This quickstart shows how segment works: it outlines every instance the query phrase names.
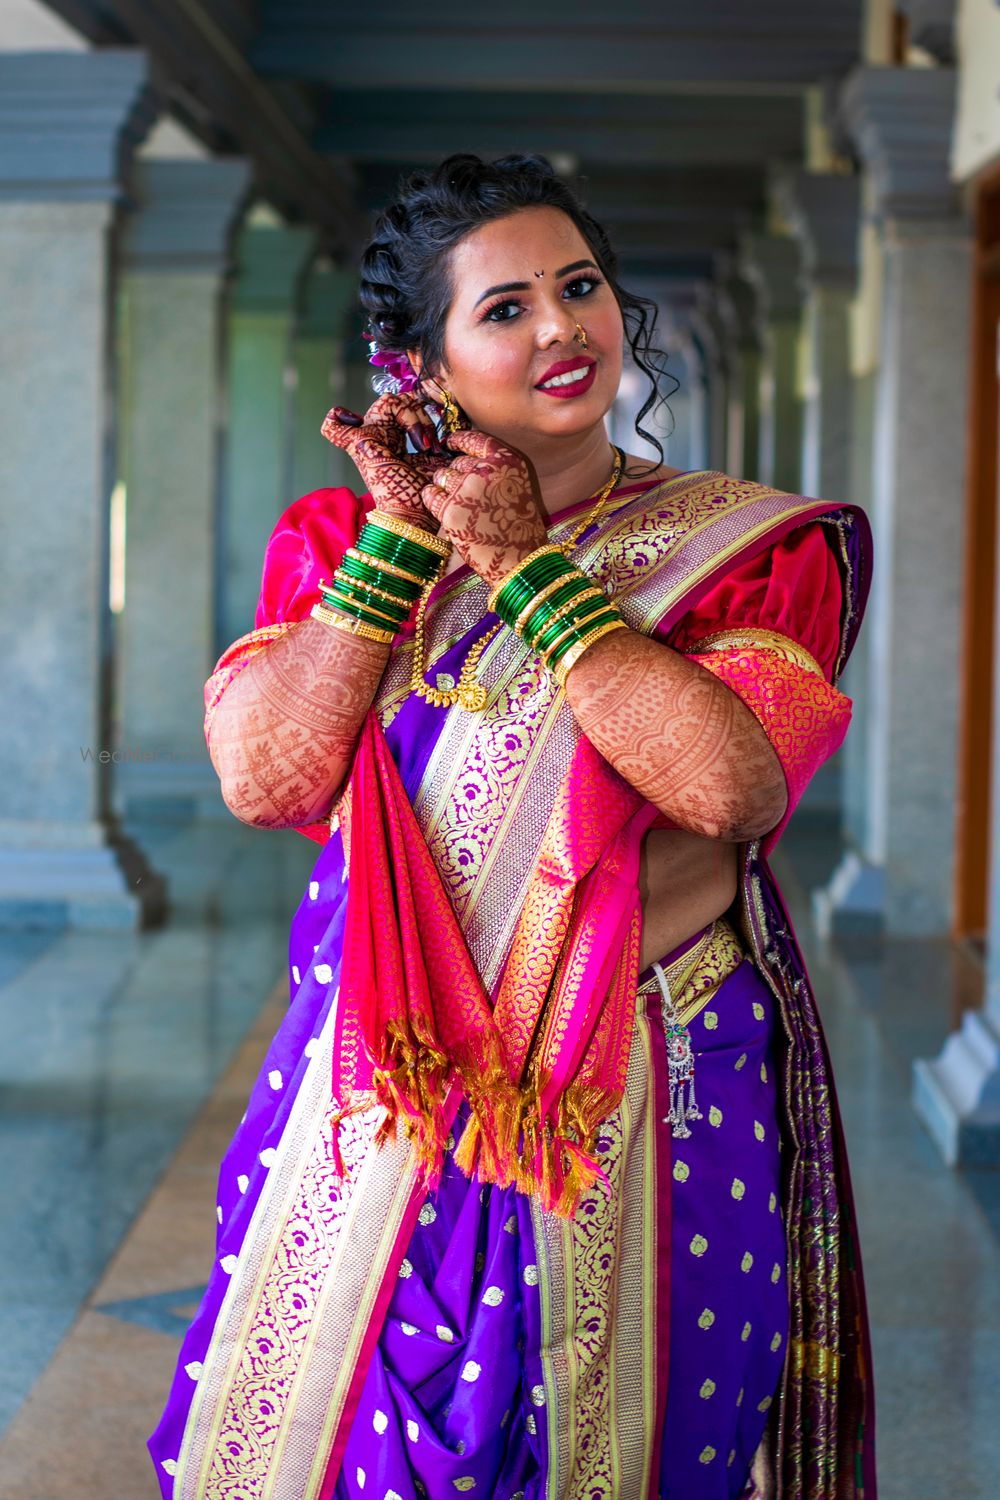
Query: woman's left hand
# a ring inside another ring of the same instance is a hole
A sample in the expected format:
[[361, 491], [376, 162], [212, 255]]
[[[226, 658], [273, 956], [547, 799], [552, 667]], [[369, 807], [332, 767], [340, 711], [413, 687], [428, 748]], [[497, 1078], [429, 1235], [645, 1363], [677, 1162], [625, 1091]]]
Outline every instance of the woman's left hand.
[[522, 559], [548, 542], [545, 524], [533, 487], [530, 471], [522, 454], [493, 436], [476, 430], [461, 430], [445, 437], [446, 446], [460, 455], [450, 463], [439, 468], [420, 494], [425, 507], [439, 520], [442, 534], [448, 536], [462, 559], [492, 587]]

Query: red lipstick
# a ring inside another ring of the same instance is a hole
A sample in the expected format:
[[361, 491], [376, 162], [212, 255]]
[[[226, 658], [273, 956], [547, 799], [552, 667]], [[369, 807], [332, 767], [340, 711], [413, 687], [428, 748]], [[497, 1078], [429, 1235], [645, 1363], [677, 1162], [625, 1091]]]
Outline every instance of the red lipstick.
[[[583, 394], [590, 389], [594, 381], [596, 369], [596, 360], [586, 356], [577, 356], [570, 359], [559, 361], [552, 365], [536, 384], [535, 388], [548, 396], [567, 398]], [[558, 376], [581, 370], [588, 372], [573, 381], [545, 388], [544, 383]]]

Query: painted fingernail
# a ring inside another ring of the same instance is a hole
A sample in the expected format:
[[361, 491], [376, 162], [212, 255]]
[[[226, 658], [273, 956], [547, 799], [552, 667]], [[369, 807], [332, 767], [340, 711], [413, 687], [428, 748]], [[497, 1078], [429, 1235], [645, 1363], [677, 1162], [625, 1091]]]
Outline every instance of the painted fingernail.
[[354, 412], [349, 409], [337, 406], [333, 410], [334, 419], [343, 424], [351, 426], [359, 426], [363, 425], [363, 417]]

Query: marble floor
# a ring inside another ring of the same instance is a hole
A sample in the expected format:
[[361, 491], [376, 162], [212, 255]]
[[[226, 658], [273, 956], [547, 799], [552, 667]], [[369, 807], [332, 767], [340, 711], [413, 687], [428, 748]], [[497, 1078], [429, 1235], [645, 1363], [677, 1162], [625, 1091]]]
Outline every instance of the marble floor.
[[[189, 826], [147, 825], [132, 830], [171, 883], [174, 916], [160, 931], [125, 936], [50, 932], [0, 934], [0, 1132], [5, 1168], [0, 1221], [0, 1495], [27, 1500], [151, 1500], [158, 1493], [143, 1441], [159, 1416], [179, 1340], [213, 1252], [215, 1170], [287, 996], [285, 958], [288, 926], [319, 848], [297, 835], [260, 833], [229, 821]], [[788, 830], [776, 864], [823, 1008], [852, 1160], [871, 1308], [877, 1389], [881, 1500], [947, 1496], [955, 1500], [999, 1500], [1000, 1479], [1000, 1172], [956, 1173], [946, 1169], [909, 1107], [911, 1059], [935, 1052], [963, 1006], [977, 1002], [981, 978], [975, 955], [944, 943], [860, 943], [824, 950], [810, 927], [807, 892], [836, 862], [836, 842], [822, 817], [802, 813]]]

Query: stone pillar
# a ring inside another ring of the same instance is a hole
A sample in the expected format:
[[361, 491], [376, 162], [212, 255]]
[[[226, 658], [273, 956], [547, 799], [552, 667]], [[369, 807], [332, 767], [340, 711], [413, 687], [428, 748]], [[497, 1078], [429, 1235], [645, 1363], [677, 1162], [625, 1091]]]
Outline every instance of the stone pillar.
[[705, 427], [703, 374], [697, 349], [688, 332], [682, 332], [671, 345], [671, 368], [680, 385], [668, 402], [673, 419], [673, 427], [666, 441], [666, 463], [685, 470], [698, 470], [707, 467], [704, 439]]
[[233, 290], [227, 340], [228, 421], [224, 449], [221, 602], [217, 641], [218, 652], [252, 628], [260, 586], [262, 560], [267, 540], [280, 513], [293, 498], [292, 457], [291, 353], [300, 282], [313, 251], [315, 238], [313, 230], [252, 221], [238, 238], [238, 276]]
[[803, 427], [802, 487], [805, 494], [839, 502], [850, 498], [850, 469], [852, 412], [850, 360], [850, 310], [857, 280], [859, 182], [854, 176], [800, 172], [782, 178], [777, 188], [783, 209], [801, 243], [806, 294], [805, 311], [808, 355], [807, 383]]
[[695, 286], [672, 281], [665, 287], [661, 309], [664, 330], [661, 342], [669, 353], [671, 371], [679, 382], [678, 390], [671, 395], [668, 402], [673, 419], [673, 429], [666, 441], [666, 460], [669, 465], [695, 471], [709, 467], [707, 440], [708, 424], [706, 377], [702, 351], [695, 338], [692, 320], [697, 299]]
[[760, 412], [759, 477], [762, 482], [797, 494], [801, 489], [802, 407], [798, 389], [798, 350], [802, 310], [801, 253], [795, 240], [789, 237], [751, 233], [742, 237], [740, 267], [744, 276], [756, 285], [761, 301], [765, 327], [763, 376], [760, 388]]
[[218, 453], [221, 415], [220, 304], [231, 228], [249, 184], [249, 167], [239, 160], [141, 160], [136, 171], [136, 205], [124, 233], [123, 362], [121, 472], [126, 494], [126, 566], [121, 661], [121, 719], [125, 761], [117, 770], [116, 803], [131, 812], [180, 816], [223, 807], [204, 741], [202, 686], [214, 662]]
[[312, 267], [305, 286], [302, 312], [293, 347], [294, 390], [293, 414], [292, 491], [295, 497], [325, 485], [354, 485], [358, 474], [343, 452], [323, 438], [320, 430], [324, 418], [334, 403], [346, 404], [345, 329], [347, 312], [357, 297], [357, 276], [335, 268], [325, 256]]
[[152, 119], [145, 58], [138, 52], [108, 49], [90, 53], [0, 54], [0, 282], [7, 290], [3, 311], [3, 400], [0, 404], [0, 510], [5, 577], [0, 606], [0, 631], [5, 642], [4, 687], [10, 710], [0, 748], [0, 925], [71, 925], [130, 928], [162, 914], [163, 888], [122, 833], [110, 808], [112, 635], [109, 605], [109, 498], [111, 486], [111, 293], [109, 231], [122, 189], [122, 165]]
[[849, 927], [879, 918], [879, 900], [886, 930], [899, 935], [947, 935], [952, 925], [963, 538], [962, 532], [969, 299], [969, 238], [947, 170], [955, 85], [950, 70], [864, 67], [850, 77], [842, 94], [842, 116], [870, 175], [871, 201], [882, 235], [884, 279], [876, 401], [872, 518], [875, 541], [875, 577], [865, 630], [868, 637], [865, 727], [867, 795], [862, 847], [852, 852], [827, 891], [826, 922]]
[[760, 463], [760, 387], [762, 371], [762, 336], [759, 301], [754, 285], [740, 276], [734, 265], [724, 268], [721, 291], [730, 310], [731, 323], [734, 329], [738, 378], [730, 413], [727, 471], [737, 477], [753, 480], [758, 478]]
[[[804, 494], [839, 503], [852, 499], [850, 466], [852, 450], [852, 396], [850, 330], [851, 305], [857, 280], [859, 183], [853, 176], [798, 171], [780, 174], [775, 183], [776, 197], [800, 245], [805, 295], [806, 368], [802, 436], [801, 488]], [[843, 817], [846, 746], [827, 761], [806, 789], [802, 806]], [[860, 713], [855, 717], [855, 730], [859, 729]]]
[[728, 457], [729, 400], [734, 378], [730, 332], [718, 300], [718, 293], [714, 284], [701, 283], [697, 290], [695, 304], [690, 314], [692, 330], [701, 354], [707, 423], [707, 464], [711, 469], [725, 471]]
[[[992, 778], [990, 804], [990, 873], [986, 966], [986, 1000], [981, 1010], [965, 1012], [960, 1027], [947, 1039], [938, 1057], [914, 1063], [913, 1105], [949, 1165], [1000, 1167], [1000, 747], [1000, 612], [995, 619], [994, 672], [992, 691]], [[964, 513], [956, 485], [939, 499], [943, 509], [954, 518]], [[955, 284], [964, 285], [969, 279], [961, 259], [963, 244], [951, 274]], [[952, 581], [957, 592], [962, 587], [957, 558]], [[939, 373], [942, 380], [953, 372], [950, 365]], [[950, 549], [946, 560], [952, 564]]]

